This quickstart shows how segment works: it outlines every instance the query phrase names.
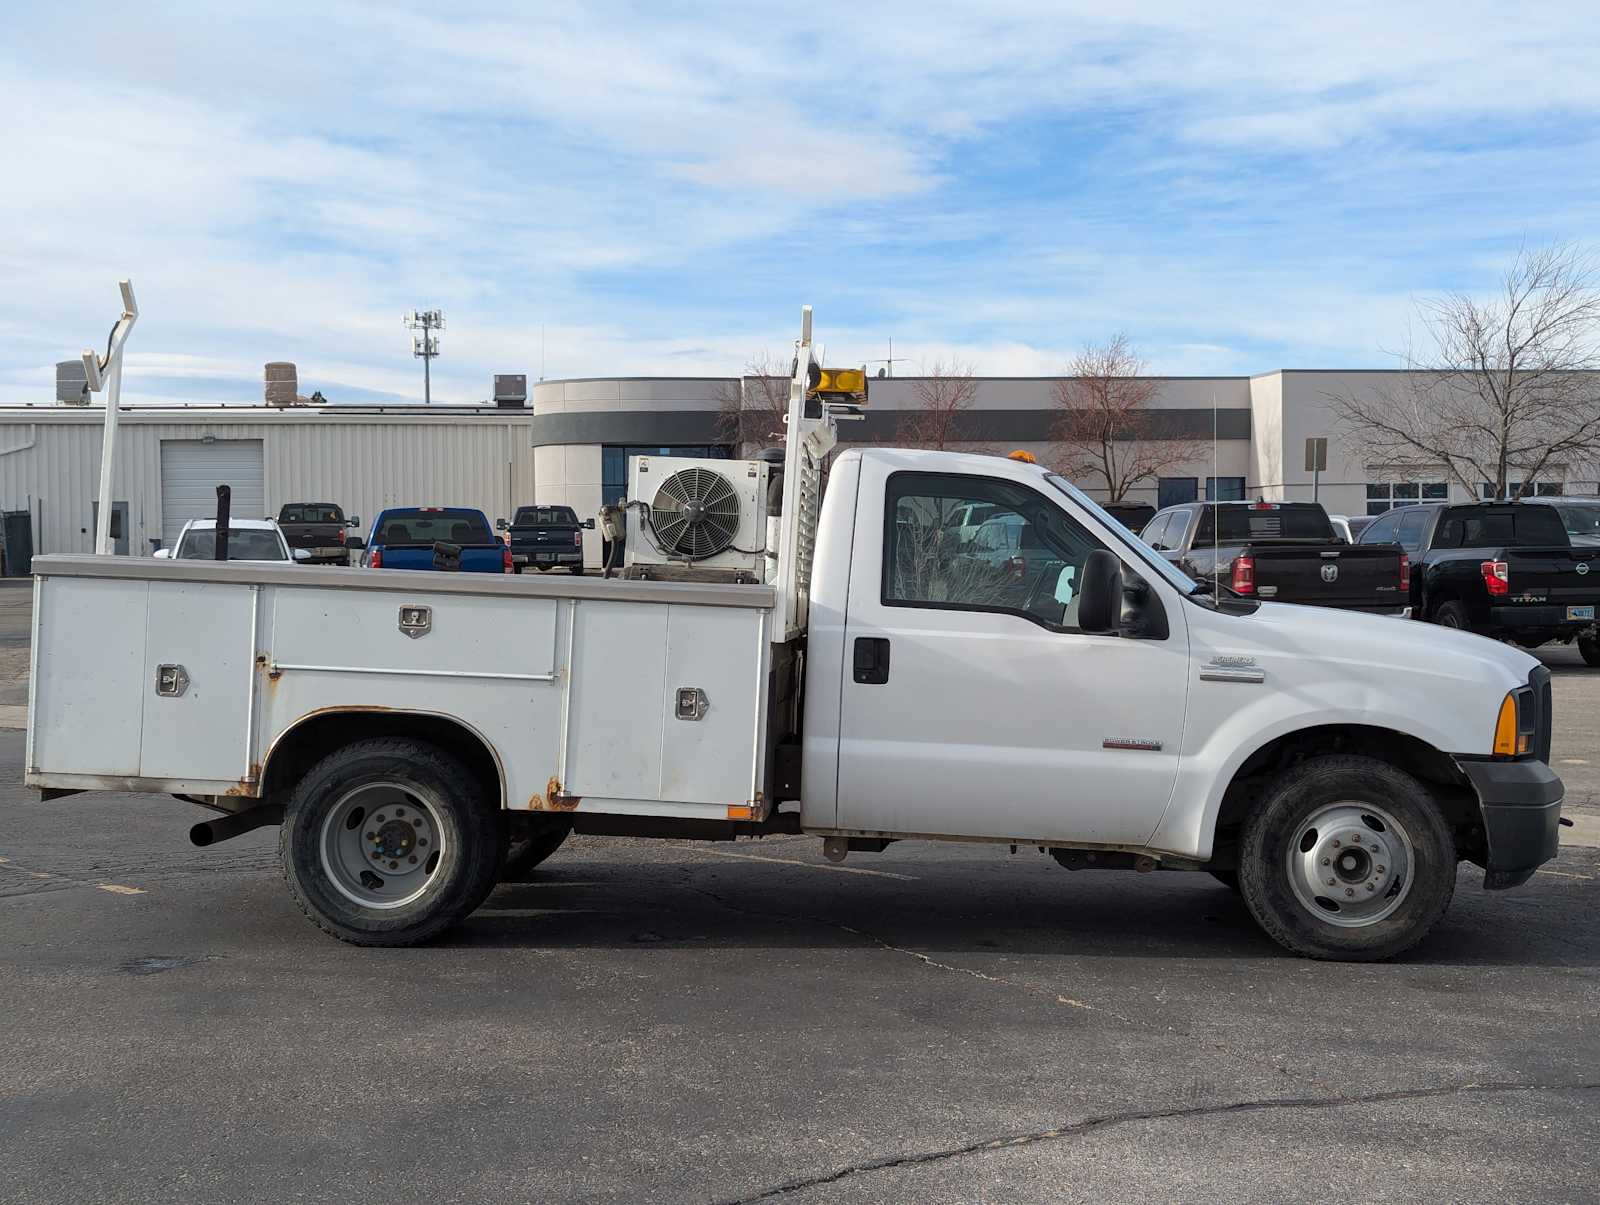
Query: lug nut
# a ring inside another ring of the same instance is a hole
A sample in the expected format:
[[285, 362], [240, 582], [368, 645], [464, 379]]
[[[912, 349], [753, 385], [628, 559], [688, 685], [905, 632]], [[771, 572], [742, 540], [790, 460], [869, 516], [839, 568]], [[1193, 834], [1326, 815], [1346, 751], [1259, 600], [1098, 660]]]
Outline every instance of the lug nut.
[[[1331, 843], [1333, 848], [1338, 848], [1341, 846], [1341, 842], [1337, 839], [1333, 839]], [[380, 815], [379, 820], [383, 819]]]
[[396, 816], [403, 816], [405, 813], [405, 809], [402, 807], [396, 807]]
[[1353, 843], [1358, 844], [1361, 842], [1361, 836], [1358, 834], [1354, 834], [1351, 839]]
[[[417, 858], [414, 854], [408, 858], [409, 863], [414, 864], [417, 862]], [[1371, 889], [1369, 886], [1369, 890]]]
[[428, 843], [426, 838], [418, 838], [418, 846], [424, 846]]
[[1322, 860], [1322, 865], [1326, 866], [1331, 864], [1331, 858], [1325, 856]]
[[390, 861], [390, 869], [395, 870], [399, 869], [399, 863], [396, 861]]
[[1347, 888], [1345, 891], [1346, 896], [1350, 897], [1354, 895], [1353, 889]]
[[1375, 891], [1375, 884], [1369, 882], [1365, 888], [1370, 892]]
[[1326, 880], [1327, 884], [1331, 886], [1336, 884], [1336, 879], [1331, 877]]
[[1380, 873], [1384, 873], [1386, 870], [1386, 866], [1379, 864], [1376, 870]]
[[375, 821], [380, 823], [385, 820], [385, 816], [380, 813], [375, 817]]

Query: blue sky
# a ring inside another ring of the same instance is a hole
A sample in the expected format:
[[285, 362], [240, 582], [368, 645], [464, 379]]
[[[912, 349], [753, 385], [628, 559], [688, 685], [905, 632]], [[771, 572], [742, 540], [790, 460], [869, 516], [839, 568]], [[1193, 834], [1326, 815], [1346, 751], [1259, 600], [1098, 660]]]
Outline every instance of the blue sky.
[[1156, 371], [1203, 374], [1391, 364], [1418, 295], [1486, 288], [1523, 241], [1595, 241], [1600, 202], [1600, 27], [1591, 4], [1353, 3], [1310, 14], [1293, 5], [1229, 6], [1040, 3], [413, 5], [27, 6], [11, 1], [0, 59], [0, 106], [12, 119], [0, 181], [0, 401], [48, 400], [55, 361], [103, 340], [116, 310], [116, 278], [132, 275], [144, 314], [129, 346], [126, 399], [256, 401], [264, 360], [298, 361], [302, 385], [340, 401], [421, 399], [421, 375], [400, 316], [413, 305], [442, 307], [449, 323], [433, 380], [440, 400], [480, 401], [501, 371], [548, 375], [733, 374], [763, 349], [786, 356], [802, 303], [813, 303], [833, 360], [884, 357], [891, 336], [904, 371], [954, 357], [987, 374], [1051, 374], [1083, 343], [1125, 330]]

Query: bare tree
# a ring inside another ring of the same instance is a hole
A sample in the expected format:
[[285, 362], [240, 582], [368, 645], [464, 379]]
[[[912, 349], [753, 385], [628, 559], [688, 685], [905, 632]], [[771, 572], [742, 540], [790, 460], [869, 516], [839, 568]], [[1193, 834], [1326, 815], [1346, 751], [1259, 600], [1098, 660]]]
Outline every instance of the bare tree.
[[719, 391], [720, 408], [715, 428], [717, 442], [733, 446], [735, 458], [748, 458], [763, 448], [784, 444], [791, 378], [790, 364], [766, 352], [750, 357], [741, 380], [730, 382]]
[[1486, 299], [1455, 292], [1419, 303], [1420, 344], [1402, 354], [1407, 372], [1399, 383], [1365, 392], [1329, 396], [1330, 406], [1348, 442], [1361, 450], [1371, 463], [1386, 466], [1439, 465], [1474, 497], [1483, 483], [1492, 483], [1496, 498], [1526, 494], [1545, 470], [1590, 468], [1600, 454], [1600, 279], [1595, 258], [1574, 245], [1557, 244], [1534, 250], [1523, 249], [1505, 271], [1494, 294]]
[[961, 416], [973, 407], [977, 393], [977, 382], [972, 365], [952, 361], [948, 363], [940, 361], [925, 369], [913, 384], [912, 395], [913, 407], [901, 412], [896, 433], [897, 439], [906, 446], [943, 450], [956, 442], [971, 443], [961, 435]]
[[1102, 481], [1110, 502], [1121, 502], [1132, 488], [1173, 468], [1205, 458], [1208, 445], [1173, 429], [1173, 417], [1151, 406], [1159, 390], [1159, 382], [1145, 375], [1146, 365], [1122, 333], [1102, 345], [1088, 345], [1076, 355], [1054, 387], [1054, 400], [1059, 408], [1052, 437], [1060, 449], [1058, 460], [1064, 473], [1091, 484]]

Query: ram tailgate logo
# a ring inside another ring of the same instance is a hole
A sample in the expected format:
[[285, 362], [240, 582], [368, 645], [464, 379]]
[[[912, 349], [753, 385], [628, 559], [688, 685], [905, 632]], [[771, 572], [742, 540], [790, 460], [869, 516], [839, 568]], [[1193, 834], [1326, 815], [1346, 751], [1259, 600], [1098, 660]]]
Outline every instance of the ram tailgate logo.
[[1339, 577], [1339, 566], [1335, 563], [1329, 562], [1323, 564], [1320, 570], [1320, 574], [1323, 581], [1330, 584], [1336, 582]]

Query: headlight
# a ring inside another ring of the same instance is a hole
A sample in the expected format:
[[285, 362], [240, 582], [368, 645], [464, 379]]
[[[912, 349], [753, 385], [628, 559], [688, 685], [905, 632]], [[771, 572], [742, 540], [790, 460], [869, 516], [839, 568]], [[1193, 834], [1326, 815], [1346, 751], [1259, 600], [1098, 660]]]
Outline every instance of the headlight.
[[1513, 757], [1525, 755], [1532, 751], [1534, 736], [1534, 721], [1531, 689], [1519, 688], [1508, 693], [1501, 704], [1496, 723], [1492, 750], [1495, 756]]

